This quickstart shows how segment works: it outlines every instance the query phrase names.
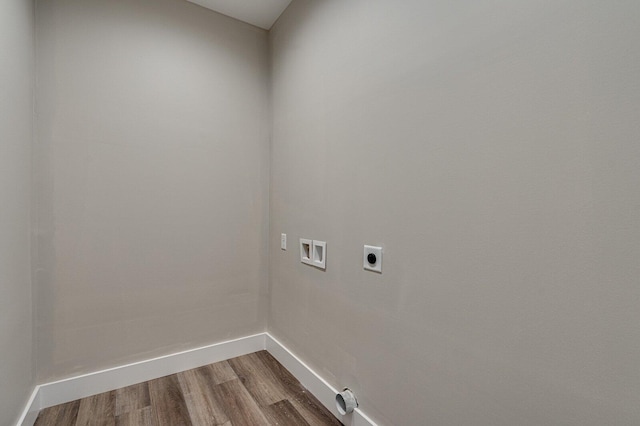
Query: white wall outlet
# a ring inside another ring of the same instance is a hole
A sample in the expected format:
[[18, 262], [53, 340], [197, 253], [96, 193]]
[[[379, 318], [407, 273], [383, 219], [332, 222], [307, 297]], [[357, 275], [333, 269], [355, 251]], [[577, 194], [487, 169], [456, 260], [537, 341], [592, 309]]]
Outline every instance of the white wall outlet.
[[300, 241], [300, 252], [301, 262], [306, 264], [313, 265], [312, 259], [313, 253], [313, 241], [309, 239], [305, 239], [301, 238]]
[[382, 273], [382, 247], [374, 246], [364, 245], [364, 249], [363, 264], [364, 269], [380, 273]]
[[284, 233], [282, 233], [281, 236], [281, 248], [282, 250], [286, 250], [287, 248], [287, 235]]
[[314, 240], [313, 243], [313, 252], [312, 254], [313, 266], [315, 266], [322, 269], [326, 269], [326, 242]]

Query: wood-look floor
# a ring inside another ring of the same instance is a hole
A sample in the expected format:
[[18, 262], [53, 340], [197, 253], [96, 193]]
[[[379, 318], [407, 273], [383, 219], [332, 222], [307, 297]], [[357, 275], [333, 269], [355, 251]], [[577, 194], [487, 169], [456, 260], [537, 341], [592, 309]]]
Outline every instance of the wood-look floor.
[[127, 425], [154, 426], [211, 425], [234, 426], [258, 426], [262, 425], [299, 426], [342, 425], [339, 421], [280, 364], [266, 350], [157, 379], [45, 409], [39, 413], [36, 426], [50, 425], [63, 426], [123, 426]]

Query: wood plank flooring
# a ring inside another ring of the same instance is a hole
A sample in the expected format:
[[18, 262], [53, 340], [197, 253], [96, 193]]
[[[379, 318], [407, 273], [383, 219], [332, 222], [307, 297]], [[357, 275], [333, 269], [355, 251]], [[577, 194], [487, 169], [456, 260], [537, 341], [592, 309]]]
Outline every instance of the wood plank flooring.
[[280, 364], [266, 350], [138, 384], [45, 409], [40, 412], [35, 426], [186, 426], [190, 425], [251, 426], [307, 426], [342, 425], [339, 421]]

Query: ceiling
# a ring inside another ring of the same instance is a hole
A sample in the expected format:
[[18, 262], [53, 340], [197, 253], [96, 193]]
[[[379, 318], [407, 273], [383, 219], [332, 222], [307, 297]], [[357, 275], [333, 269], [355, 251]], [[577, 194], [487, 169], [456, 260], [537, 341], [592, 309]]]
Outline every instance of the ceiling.
[[187, 0], [220, 13], [248, 23], [267, 30], [268, 31], [292, 0]]

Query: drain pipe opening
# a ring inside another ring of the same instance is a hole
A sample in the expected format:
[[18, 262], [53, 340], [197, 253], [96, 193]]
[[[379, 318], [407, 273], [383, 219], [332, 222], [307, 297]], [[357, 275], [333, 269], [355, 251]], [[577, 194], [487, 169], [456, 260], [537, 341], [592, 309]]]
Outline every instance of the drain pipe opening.
[[356, 398], [352, 391], [347, 388], [346, 387], [343, 391], [336, 394], [336, 405], [338, 412], [342, 415], [346, 415], [352, 413], [353, 411], [358, 405]]

